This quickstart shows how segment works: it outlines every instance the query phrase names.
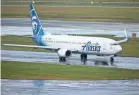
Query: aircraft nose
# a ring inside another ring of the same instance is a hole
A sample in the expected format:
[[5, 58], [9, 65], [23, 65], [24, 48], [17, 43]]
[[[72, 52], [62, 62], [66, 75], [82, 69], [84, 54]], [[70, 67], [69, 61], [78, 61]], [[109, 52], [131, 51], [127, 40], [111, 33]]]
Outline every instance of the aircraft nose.
[[122, 51], [122, 47], [119, 45], [117, 48], [117, 52], [118, 52]]

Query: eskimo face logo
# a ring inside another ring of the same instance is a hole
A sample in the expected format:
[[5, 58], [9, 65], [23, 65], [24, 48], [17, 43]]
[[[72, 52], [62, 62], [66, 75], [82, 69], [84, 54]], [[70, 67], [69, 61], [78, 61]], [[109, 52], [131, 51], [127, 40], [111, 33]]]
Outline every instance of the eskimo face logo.
[[32, 27], [34, 32], [37, 32], [37, 25], [38, 25], [36, 21], [34, 21], [38, 18], [35, 16], [33, 16], [32, 19]]
[[36, 22], [32, 22], [32, 26], [34, 31], [36, 32], [37, 28], [37, 23]]

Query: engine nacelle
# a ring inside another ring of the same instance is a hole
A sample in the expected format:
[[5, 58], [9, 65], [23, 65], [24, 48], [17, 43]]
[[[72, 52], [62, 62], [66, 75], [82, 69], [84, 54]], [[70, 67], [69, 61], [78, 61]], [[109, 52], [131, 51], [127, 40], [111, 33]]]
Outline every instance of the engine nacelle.
[[59, 57], [70, 57], [72, 53], [70, 50], [64, 49], [59, 49], [57, 53]]

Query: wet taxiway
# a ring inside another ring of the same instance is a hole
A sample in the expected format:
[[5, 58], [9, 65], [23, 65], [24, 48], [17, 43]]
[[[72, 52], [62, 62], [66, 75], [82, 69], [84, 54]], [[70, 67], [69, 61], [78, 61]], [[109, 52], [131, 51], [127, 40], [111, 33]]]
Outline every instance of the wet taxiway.
[[[133, 23], [111, 22], [90, 22], [72, 21], [68, 21], [50, 20], [41, 20], [42, 24], [44, 27], [44, 29], [46, 32], [58, 34], [106, 34], [120, 36], [120, 37], [125, 35], [124, 34], [123, 32], [126, 28], [128, 32], [128, 36], [131, 36], [133, 32], [134, 33], [137, 33], [138, 38], [139, 36], [139, 23]], [[1, 35], [18, 35], [22, 36], [27, 35], [32, 35], [32, 31], [30, 19], [26, 18], [2, 18], [1, 22], [2, 26], [2, 31]]]
[[15, 80], [3, 79], [2, 78], [1, 83], [2, 88], [1, 86], [2, 95], [139, 95], [139, 80], [104, 80], [84, 81], [72, 81], [64, 80], [60, 81], [54, 80]]
[[[62, 64], [78, 65], [83, 65], [83, 64], [80, 60], [80, 55], [78, 54], [74, 54], [69, 58], [67, 58], [67, 62], [65, 63], [61, 63], [61, 62], [59, 63], [59, 61], [57, 53], [40, 52], [36, 52], [22, 51], [16, 51], [6, 50], [2, 50], [1, 53], [1, 60], [4, 61], [15, 61], [24, 62], [43, 63], [49, 63]], [[139, 69], [139, 58], [129, 57], [115, 57], [115, 61], [113, 66], [103, 66], [105, 67], [123, 68], [134, 69]], [[91, 66], [97, 66], [94, 64], [94, 60], [95, 60], [100, 57], [89, 55], [88, 56], [88, 60], [86, 64], [86, 65]], [[103, 65], [96, 65], [98, 66], [102, 66]]]

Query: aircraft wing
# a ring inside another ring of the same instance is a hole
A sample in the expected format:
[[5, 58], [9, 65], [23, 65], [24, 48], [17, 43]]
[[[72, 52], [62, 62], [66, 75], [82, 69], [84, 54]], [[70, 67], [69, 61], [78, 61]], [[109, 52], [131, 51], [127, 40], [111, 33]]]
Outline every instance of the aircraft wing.
[[41, 46], [31, 45], [27, 45], [15, 44], [4, 44], [2, 45], [9, 46], [22, 47], [37, 48], [45, 49], [52, 50], [58, 50], [58, 48], [51, 47], [47, 46]]
[[[43, 46], [31, 45], [27, 45], [15, 44], [4, 44], [2, 45], [9, 46], [22, 47], [35, 48], [39, 48], [43, 49], [50, 50], [58, 51], [60, 48], [53, 47], [47, 46]], [[71, 50], [69, 51], [75, 52], [79, 51], [77, 50]]]

